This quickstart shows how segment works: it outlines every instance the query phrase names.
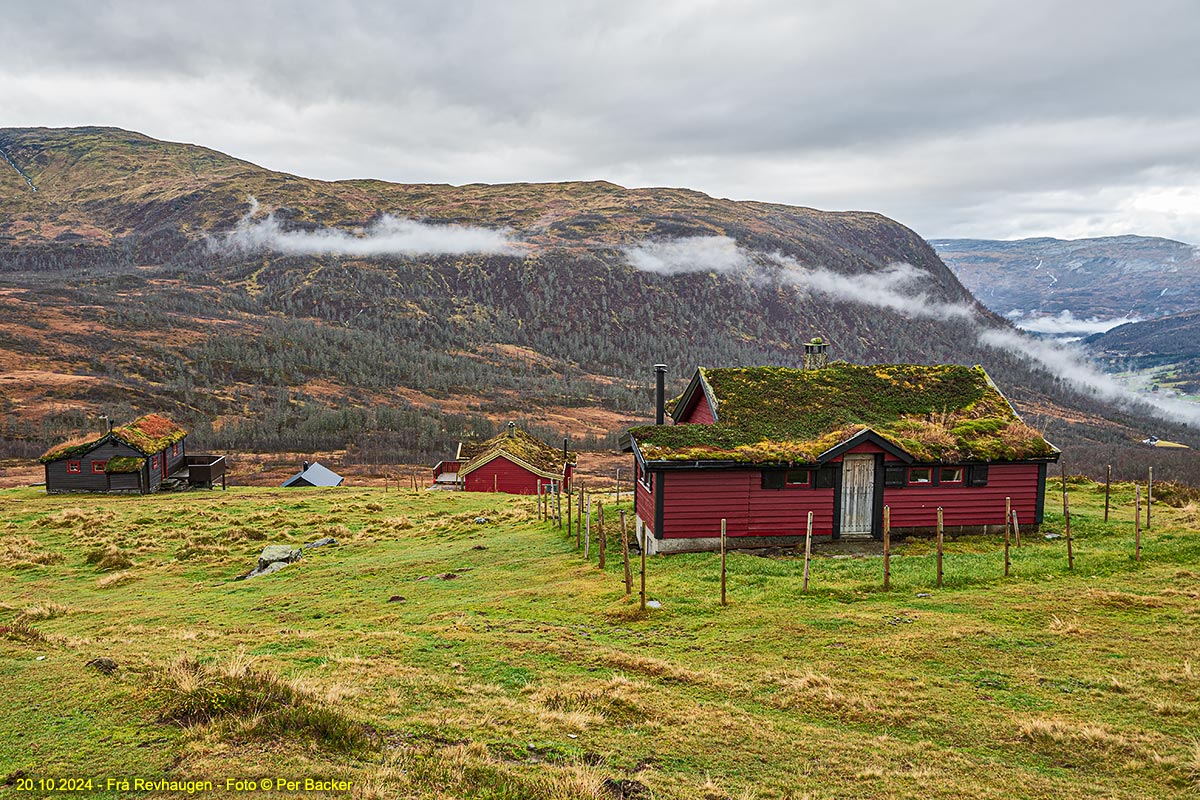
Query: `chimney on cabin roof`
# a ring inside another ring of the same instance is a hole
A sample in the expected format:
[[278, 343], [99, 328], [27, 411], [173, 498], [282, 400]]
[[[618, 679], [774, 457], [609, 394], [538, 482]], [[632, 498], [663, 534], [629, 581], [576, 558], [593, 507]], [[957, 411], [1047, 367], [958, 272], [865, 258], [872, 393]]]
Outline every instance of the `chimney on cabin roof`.
[[516, 423], [512, 421], [507, 423], [507, 433], [509, 438], [515, 438]]
[[667, 368], [666, 364], [658, 364], [654, 367], [656, 378], [655, 417], [655, 425], [663, 425], [665, 421], [665, 376]]
[[804, 355], [803, 366], [805, 370], [823, 369], [828, 366], [828, 344], [820, 337], [814, 337], [811, 341], [804, 343]]

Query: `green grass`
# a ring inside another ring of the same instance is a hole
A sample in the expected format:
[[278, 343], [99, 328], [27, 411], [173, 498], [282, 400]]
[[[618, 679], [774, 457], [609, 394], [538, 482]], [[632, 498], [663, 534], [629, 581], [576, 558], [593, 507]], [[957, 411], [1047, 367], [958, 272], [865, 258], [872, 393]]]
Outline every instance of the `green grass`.
[[[367, 489], [301, 490], [245, 489], [147, 497], [51, 497], [29, 489], [0, 491], [0, 757], [0, 794], [22, 776], [160, 777], [214, 781], [254, 776], [348, 778], [357, 797], [581, 798], [611, 796], [604, 781], [634, 781], [655, 798], [998, 797], [1189, 797], [1200, 785], [1200, 511], [1156, 505], [1153, 530], [1143, 533], [1142, 562], [1133, 561], [1132, 486], [1115, 486], [1112, 523], [1102, 523], [1103, 489], [1078, 481], [1070, 485], [1077, 568], [1067, 571], [1064, 541], [1027, 535], [1004, 579], [1001, 537], [966, 537], [946, 543], [946, 587], [937, 590], [930, 540], [896, 543], [890, 592], [881, 591], [882, 559], [816, 557], [808, 594], [801, 592], [803, 559], [729, 555], [729, 607], [719, 606], [718, 557], [709, 553], [650, 558], [648, 591], [664, 608], [644, 613], [624, 593], [619, 549], [613, 543], [604, 572], [575, 552], [573, 538], [533, 519], [534, 500], [482, 494], [409, 494]], [[273, 575], [235, 583], [266, 543], [302, 543], [325, 535], [340, 540]], [[1062, 532], [1058, 485], [1051, 481], [1043, 533]], [[120, 664], [112, 676], [84, 665], [98, 656]], [[120, 554], [121, 567], [105, 566], [96, 554]]]

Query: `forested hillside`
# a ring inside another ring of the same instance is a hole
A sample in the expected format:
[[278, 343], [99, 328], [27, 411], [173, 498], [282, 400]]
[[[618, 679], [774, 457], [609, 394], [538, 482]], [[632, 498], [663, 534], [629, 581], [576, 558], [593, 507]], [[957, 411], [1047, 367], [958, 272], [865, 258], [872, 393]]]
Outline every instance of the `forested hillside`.
[[[1092, 402], [1015, 354], [982, 347], [962, 319], [938, 320], [811, 293], [763, 272], [698, 271], [669, 274], [634, 268], [625, 248], [683, 237], [731, 237], [739, 247], [840, 273], [849, 283], [903, 261], [927, 273], [921, 290], [939, 302], [972, 305], [975, 301], [917, 233], [879, 215], [722, 200], [684, 189], [627, 189], [606, 183], [433, 186], [360, 181], [322, 182], [275, 173], [204, 148], [161, 142], [123, 130], [0, 129], [0, 147], [20, 171], [0, 163], [0, 429], [8, 454], [31, 454], [67, 430], [152, 409], [174, 414], [196, 427], [200, 443], [217, 448], [312, 450], [348, 446], [360, 457], [388, 462], [442, 456], [463, 434], [489, 434], [510, 417], [549, 437], [569, 436], [582, 448], [612, 442], [612, 433], [651, 414], [651, 364], [667, 362], [675, 390], [697, 365], [800, 364], [803, 342], [815, 334], [832, 341], [835, 357], [858, 362], [892, 361], [982, 363], [1050, 440], [1095, 455], [1143, 438], [1145, 420]], [[224, 235], [245, 224], [252, 196], [283, 233], [354, 231], [390, 215], [444, 227], [466, 224], [504, 231], [516, 244], [510, 253], [310, 255], [228, 246]], [[1195, 431], [1154, 423], [1178, 439], [1195, 438]], [[983, 325], [1008, 325], [981, 309]]]

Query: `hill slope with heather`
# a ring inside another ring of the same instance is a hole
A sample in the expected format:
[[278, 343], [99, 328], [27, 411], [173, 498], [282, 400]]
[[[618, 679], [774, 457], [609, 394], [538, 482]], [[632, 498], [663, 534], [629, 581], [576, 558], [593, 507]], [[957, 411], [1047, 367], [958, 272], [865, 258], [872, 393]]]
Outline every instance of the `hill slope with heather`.
[[[8, 454], [27, 454], [104, 412], [120, 420], [149, 409], [169, 412], [195, 426], [198, 440], [212, 447], [305, 450], [350, 446], [359, 458], [388, 460], [441, 456], [462, 434], [488, 435], [510, 417], [547, 436], [568, 435], [581, 446], [597, 445], [649, 413], [649, 364], [666, 362], [678, 390], [696, 365], [800, 364], [803, 342], [816, 333], [832, 341], [836, 357], [856, 362], [983, 363], [1023, 410], [1057, 444], [1104, 449], [1141, 439], [1146, 427], [1140, 419], [1099, 406], [1012, 354], [981, 347], [964, 321], [919, 318], [809, 292], [759, 273], [704, 271], [665, 274], [633, 268], [626, 248], [693, 237], [728, 237], [746, 252], [770, 254], [844, 275], [848, 285], [903, 261], [924, 272], [922, 288], [932, 301], [974, 306], [975, 300], [918, 234], [881, 215], [724, 200], [684, 189], [628, 189], [604, 182], [457, 186], [394, 184], [369, 180], [325, 182], [275, 172], [198, 146], [164, 142], [113, 128], [0, 129], [0, 226], [0, 435]], [[516, 243], [510, 251], [462, 255], [311, 255], [225, 247], [226, 235], [247, 224], [252, 198], [262, 205], [251, 225], [269, 217], [282, 235], [352, 232], [390, 218], [421, 221], [431, 231], [466, 225], [502, 232]], [[1007, 325], [978, 306], [984, 325]], [[1195, 433], [1181, 428], [1168, 434], [1185, 440]]]

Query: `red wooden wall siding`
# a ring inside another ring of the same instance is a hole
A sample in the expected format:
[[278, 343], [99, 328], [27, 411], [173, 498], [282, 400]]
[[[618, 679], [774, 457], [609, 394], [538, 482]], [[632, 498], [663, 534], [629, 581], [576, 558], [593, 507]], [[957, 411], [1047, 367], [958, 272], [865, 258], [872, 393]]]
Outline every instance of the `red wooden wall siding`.
[[681, 418], [679, 423], [713, 424], [714, 420], [713, 414], [706, 397], [702, 393], [698, 393], [697, 397]]
[[654, 530], [654, 495], [646, 489], [642, 482], [642, 472], [641, 465], [635, 461], [635, 484], [637, 516], [641, 519], [644, 525], [652, 531]]
[[539, 481], [545, 485], [551, 482], [535, 474], [501, 456], [465, 476], [466, 491], [496, 491], [514, 494], [536, 494]]
[[974, 487], [959, 485], [926, 485], [884, 489], [884, 503], [890, 506], [892, 527], [923, 527], [936, 525], [936, 510], [939, 505], [944, 509], [944, 524], [948, 526], [965, 525], [1002, 525], [1004, 521], [1005, 497], [1012, 497], [1012, 507], [1016, 510], [1023, 525], [1032, 525], [1035, 518], [1038, 484], [1038, 464], [994, 464], [989, 467], [988, 486]]
[[[882, 447], [872, 442], [864, 442], [846, 452], [846, 454], [874, 454], [885, 453], [885, 461], [898, 461], [899, 459], [892, 455], [887, 453]], [[830, 459], [830, 463], [842, 461], [842, 456], [838, 456]]]
[[800, 535], [806, 531], [808, 511], [814, 511], [814, 535], [832, 535], [834, 490], [814, 490], [805, 486], [765, 490], [761, 488], [761, 473], [757, 470], [716, 470], [691, 472], [672, 472], [668, 478], [669, 489], [664, 499], [664, 538], [719, 537], [721, 517], [727, 519], [727, 536]]

